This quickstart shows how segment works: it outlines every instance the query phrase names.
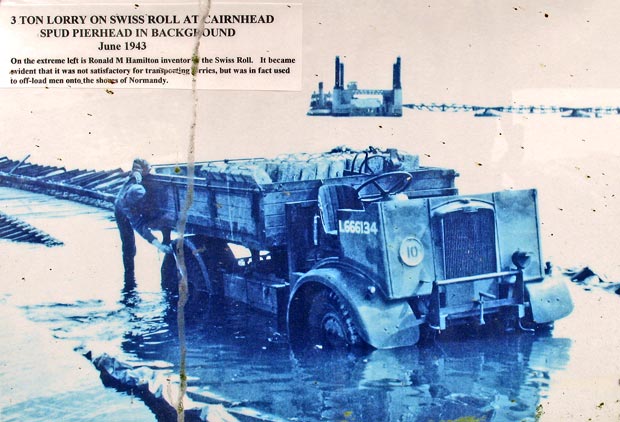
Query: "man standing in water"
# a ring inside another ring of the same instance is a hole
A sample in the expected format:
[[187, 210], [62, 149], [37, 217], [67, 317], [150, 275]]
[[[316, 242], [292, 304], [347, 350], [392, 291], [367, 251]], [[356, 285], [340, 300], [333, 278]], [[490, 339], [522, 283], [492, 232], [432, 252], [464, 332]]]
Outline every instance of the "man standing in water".
[[150, 164], [145, 160], [137, 158], [133, 162], [131, 173], [119, 192], [114, 203], [115, 209], [115, 216], [121, 239], [124, 270], [125, 283], [135, 283], [134, 260], [136, 250], [134, 230], [163, 253], [172, 253], [171, 246], [161, 243], [152, 233], [148, 225], [153, 216], [149, 215], [148, 205], [144, 199], [147, 194], [141, 180], [150, 172]]

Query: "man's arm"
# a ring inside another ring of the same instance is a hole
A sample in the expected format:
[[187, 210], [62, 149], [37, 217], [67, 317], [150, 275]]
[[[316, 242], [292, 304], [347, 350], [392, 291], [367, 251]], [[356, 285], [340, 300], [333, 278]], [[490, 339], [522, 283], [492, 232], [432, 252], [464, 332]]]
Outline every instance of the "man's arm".
[[153, 245], [159, 249], [159, 250], [165, 254], [173, 253], [173, 248], [169, 245], [162, 244], [159, 240], [155, 239], [150, 243]]
[[158, 248], [161, 252], [166, 253], [172, 253], [173, 251], [171, 246], [162, 244], [154, 235], [146, 223], [146, 219], [141, 216], [137, 218], [130, 218], [131, 223], [134, 230], [142, 237], [154, 246]]

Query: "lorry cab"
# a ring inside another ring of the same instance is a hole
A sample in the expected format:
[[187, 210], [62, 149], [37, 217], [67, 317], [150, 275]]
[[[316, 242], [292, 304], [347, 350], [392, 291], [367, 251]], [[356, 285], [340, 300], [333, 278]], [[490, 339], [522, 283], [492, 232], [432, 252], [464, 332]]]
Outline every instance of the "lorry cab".
[[[334, 307], [348, 318], [325, 320], [323, 326], [314, 327], [310, 318], [306, 330], [313, 333], [316, 341], [349, 343], [359, 339], [376, 347], [385, 348], [414, 344], [420, 336], [420, 327], [438, 331], [464, 323], [486, 324], [490, 320], [499, 321], [506, 327], [542, 327], [569, 314], [572, 309], [572, 302], [563, 281], [546, 276], [541, 254], [536, 190], [507, 191], [465, 196], [410, 197], [405, 193], [414, 175], [407, 172], [391, 172], [372, 177], [355, 188], [347, 185], [324, 185], [318, 191], [318, 205], [322, 229], [337, 247], [332, 249], [334, 255], [319, 262], [294, 285], [289, 316], [313, 315], [312, 304], [295, 303], [295, 297], [300, 289], [311, 296], [324, 288], [331, 292]], [[314, 287], [303, 287], [307, 283]]]

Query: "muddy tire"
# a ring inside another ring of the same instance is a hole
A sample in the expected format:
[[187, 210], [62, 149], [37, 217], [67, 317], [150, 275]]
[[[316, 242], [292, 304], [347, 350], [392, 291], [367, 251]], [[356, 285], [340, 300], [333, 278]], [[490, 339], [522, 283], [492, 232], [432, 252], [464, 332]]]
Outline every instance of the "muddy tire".
[[227, 242], [221, 239], [214, 238], [203, 236], [197, 236], [195, 242], [196, 247], [201, 250], [200, 254], [205, 264], [214, 294], [220, 296], [224, 295], [223, 274], [234, 270], [237, 265], [237, 261]]
[[[177, 266], [175, 257], [171, 254], [166, 254], [163, 261], [161, 269], [161, 285], [164, 290], [174, 295], [177, 295], [179, 291], [179, 282], [181, 278], [181, 275]], [[190, 250], [186, 246], [185, 250], [186, 270], [188, 275], [187, 279], [188, 285], [188, 291], [190, 295], [198, 290], [205, 290], [196, 287], [205, 285], [205, 282], [198, 263]]]
[[313, 298], [308, 311], [307, 326], [308, 339], [311, 345], [320, 345], [325, 348], [332, 349], [345, 349], [362, 345], [363, 343], [350, 311], [346, 305], [334, 292], [327, 290], [323, 290], [316, 294]]
[[437, 338], [438, 334], [438, 330], [433, 329], [427, 323], [420, 325], [419, 330], [420, 328], [420, 336], [417, 344], [431, 344], [435, 342]]
[[[218, 239], [201, 236], [195, 236], [190, 239], [196, 249], [196, 252], [185, 243], [184, 253], [188, 278], [188, 283], [190, 290], [205, 292], [208, 291], [207, 281], [199, 263], [199, 259], [203, 262], [212, 291], [215, 295], [219, 295], [223, 293], [223, 289], [222, 272], [231, 271], [236, 264], [236, 259], [225, 241]], [[180, 275], [175, 258], [172, 254], [167, 254], [162, 264], [161, 271], [162, 288], [174, 294], [178, 294], [178, 283], [180, 279]]]
[[166, 254], [163, 260], [161, 268], [161, 283], [162, 289], [171, 293], [176, 294], [178, 293], [178, 287], [179, 275], [174, 257], [170, 254]]

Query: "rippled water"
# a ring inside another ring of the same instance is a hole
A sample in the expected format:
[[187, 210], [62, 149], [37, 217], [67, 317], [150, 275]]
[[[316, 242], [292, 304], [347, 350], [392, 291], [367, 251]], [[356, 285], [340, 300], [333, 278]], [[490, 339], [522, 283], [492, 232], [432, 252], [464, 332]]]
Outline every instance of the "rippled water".
[[[533, 412], [541, 396], [545, 396], [553, 372], [562, 369], [569, 359], [571, 340], [527, 335], [510, 335], [454, 341], [441, 341], [426, 346], [352, 354], [316, 350], [302, 354], [294, 353], [274, 330], [273, 321], [238, 304], [222, 303], [192, 313], [186, 327], [188, 342], [188, 370], [190, 390], [207, 390], [234, 401], [291, 419], [310, 421], [328, 420], [369, 421], [409, 421], [452, 420], [467, 416], [488, 420], [533, 420]], [[108, 308], [100, 301], [79, 302], [71, 305], [48, 304], [27, 306], [25, 310], [30, 319], [50, 327], [57, 338], [86, 343], [88, 348], [121, 356], [124, 360], [167, 370], [179, 359], [175, 313], [170, 310], [165, 294], [126, 292], [118, 308]]]
[[[448, 421], [466, 417], [480, 421], [535, 421], [538, 415], [550, 417], [574, 401], [572, 396], [618, 378], [617, 297], [605, 292], [587, 292], [572, 286], [577, 308], [573, 315], [559, 322], [553, 335], [510, 334], [498, 336], [482, 334], [452, 338], [441, 338], [435, 343], [416, 347], [351, 354], [313, 350], [303, 353], [292, 352], [273, 318], [232, 302], [210, 303], [205, 299], [204, 306], [192, 308], [187, 321], [188, 371], [190, 391], [208, 391], [230, 400], [292, 420], [305, 421]], [[179, 356], [175, 309], [175, 300], [160, 290], [159, 269], [162, 257], [145, 242], [138, 245], [137, 287], [124, 287], [118, 236], [109, 213], [79, 205], [15, 191], [2, 189], [4, 212], [10, 211], [64, 241], [66, 246], [55, 248], [36, 247], [5, 242], [0, 244], [6, 261], [11, 263], [3, 290], [7, 303], [21, 310], [31, 322], [50, 331], [57, 340], [80, 350], [92, 350], [94, 354], [105, 352], [126, 361], [166, 371], [176, 370]], [[609, 348], [597, 351], [596, 364], [581, 362], [588, 353], [588, 345], [607, 332], [612, 334], [604, 341]], [[588, 409], [578, 409], [580, 415], [596, 415], [596, 403], [587, 402]], [[70, 401], [59, 394], [55, 396], [58, 406], [71, 406]], [[601, 376], [590, 378], [581, 376], [592, 371]], [[613, 395], [615, 386], [603, 387]], [[576, 386], [574, 376], [578, 376], [581, 384]], [[145, 420], [155, 420], [155, 416], [144, 416]], [[47, 420], [44, 415], [31, 420]]]

